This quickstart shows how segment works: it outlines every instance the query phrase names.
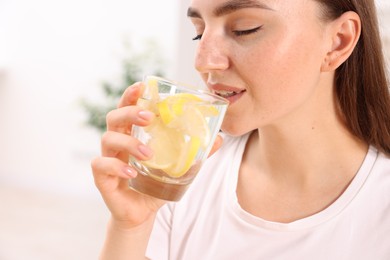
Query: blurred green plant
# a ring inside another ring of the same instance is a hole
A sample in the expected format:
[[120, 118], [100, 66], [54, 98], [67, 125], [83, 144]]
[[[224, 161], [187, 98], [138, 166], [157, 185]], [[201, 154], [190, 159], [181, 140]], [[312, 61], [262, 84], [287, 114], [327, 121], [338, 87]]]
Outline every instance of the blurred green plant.
[[143, 76], [147, 74], [164, 77], [164, 71], [165, 63], [161, 55], [159, 46], [154, 40], [149, 40], [144, 43], [142, 51], [134, 51], [129, 42], [125, 42], [124, 46], [125, 48], [125, 54], [121, 64], [122, 70], [119, 83], [113, 82], [103, 81], [100, 86], [104, 95], [104, 99], [103, 103], [98, 103], [87, 100], [85, 98], [81, 100], [81, 104], [87, 114], [87, 125], [98, 130], [101, 133], [106, 130], [106, 114], [110, 111], [116, 108], [117, 102], [127, 87], [138, 81], [141, 81]]

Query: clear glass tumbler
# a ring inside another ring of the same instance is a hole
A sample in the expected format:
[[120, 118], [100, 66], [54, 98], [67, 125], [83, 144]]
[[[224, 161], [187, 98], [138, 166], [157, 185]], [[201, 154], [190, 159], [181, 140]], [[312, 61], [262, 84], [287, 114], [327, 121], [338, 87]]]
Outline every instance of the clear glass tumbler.
[[145, 76], [143, 94], [136, 104], [151, 111], [156, 115], [151, 124], [145, 127], [133, 126], [132, 135], [151, 148], [154, 153], [152, 158], [147, 161], [140, 161], [131, 156], [129, 162], [139, 173], [137, 177], [130, 180], [128, 185], [134, 190], [163, 200], [174, 201], [180, 200], [200, 169], [211, 149], [221, 126], [228, 104], [228, 100], [204, 90], [197, 89], [154, 76]]

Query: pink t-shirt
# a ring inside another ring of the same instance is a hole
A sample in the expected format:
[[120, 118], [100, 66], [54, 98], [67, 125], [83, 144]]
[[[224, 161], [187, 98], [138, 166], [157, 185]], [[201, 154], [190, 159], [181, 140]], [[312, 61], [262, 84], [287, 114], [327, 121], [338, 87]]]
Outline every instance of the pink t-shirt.
[[334, 203], [324, 210], [316, 214], [287, 224], [267, 221], [248, 213], [241, 208], [237, 200], [236, 193], [239, 166], [248, 136], [238, 137], [225, 136], [223, 147], [208, 160], [184, 197], [177, 203], [169, 203], [160, 210], [148, 246], [147, 257], [153, 260], [167, 259], [178, 260], [222, 260], [227, 259], [304, 260], [308, 259], [323, 260], [340, 260], [344, 259], [359, 260], [390, 260], [390, 160], [371, 146], [359, 171], [347, 189]]

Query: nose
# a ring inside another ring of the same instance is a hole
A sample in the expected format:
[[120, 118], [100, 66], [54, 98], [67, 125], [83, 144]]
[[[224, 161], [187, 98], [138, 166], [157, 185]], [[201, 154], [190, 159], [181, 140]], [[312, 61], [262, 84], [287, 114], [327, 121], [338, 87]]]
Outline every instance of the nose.
[[209, 73], [209, 72], [225, 70], [229, 67], [228, 49], [226, 43], [222, 38], [222, 36], [213, 35], [204, 33], [199, 43], [197, 50], [195, 61], [195, 68], [201, 73]]

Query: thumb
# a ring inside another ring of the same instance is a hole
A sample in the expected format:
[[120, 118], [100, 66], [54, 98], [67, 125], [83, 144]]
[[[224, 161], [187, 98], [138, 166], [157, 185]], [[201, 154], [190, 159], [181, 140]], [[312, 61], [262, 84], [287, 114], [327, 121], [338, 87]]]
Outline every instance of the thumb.
[[217, 135], [216, 139], [210, 152], [208, 156], [209, 157], [215, 153], [221, 146], [223, 142], [223, 139], [221, 135]]

